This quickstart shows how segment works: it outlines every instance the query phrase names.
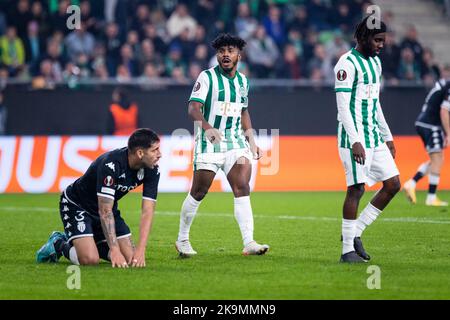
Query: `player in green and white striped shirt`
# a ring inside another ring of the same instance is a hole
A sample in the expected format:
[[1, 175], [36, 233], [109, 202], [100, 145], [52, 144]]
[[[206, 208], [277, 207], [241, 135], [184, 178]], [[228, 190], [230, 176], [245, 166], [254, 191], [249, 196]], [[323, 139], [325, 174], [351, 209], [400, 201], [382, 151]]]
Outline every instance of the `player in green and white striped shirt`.
[[[341, 262], [366, 262], [371, 258], [364, 250], [361, 239], [361, 235], [365, 228], [372, 223], [400, 189], [399, 173], [394, 160], [395, 154], [395, 149], [392, 135], [384, 117], [379, 100], [381, 76], [382, 72], [381, 62], [377, 55], [383, 47], [385, 39], [386, 25], [374, 16], [367, 16], [357, 27], [355, 34], [357, 46], [342, 56], [334, 68], [335, 74], [335, 85], [338, 113], [338, 136], [339, 154], [345, 170], [347, 186], [347, 195], [344, 203], [342, 229], [343, 246]], [[356, 220], [359, 202], [364, 192], [365, 182], [370, 186], [379, 181], [383, 181], [383, 186], [365, 208]]]
[[194, 159], [194, 174], [192, 187], [183, 204], [180, 217], [180, 228], [176, 248], [181, 256], [191, 256], [196, 254], [189, 241], [189, 232], [192, 221], [202, 200], [208, 191], [218, 170], [222, 169], [225, 173], [235, 196], [234, 203], [235, 216], [240, 228], [244, 245], [243, 254], [247, 255], [254, 254], [260, 255], [268, 252], [269, 246], [256, 243], [253, 238], [253, 218], [249, 195], [250, 193], [251, 160], [261, 158], [260, 151], [256, 145], [253, 138], [251, 121], [248, 109], [248, 96], [249, 86], [247, 77], [237, 71], [237, 66], [240, 59], [240, 53], [246, 42], [240, 38], [226, 34], [221, 34], [213, 41], [212, 46], [216, 50], [218, 65], [201, 73], [195, 84], [189, 100], [189, 114], [196, 124]]

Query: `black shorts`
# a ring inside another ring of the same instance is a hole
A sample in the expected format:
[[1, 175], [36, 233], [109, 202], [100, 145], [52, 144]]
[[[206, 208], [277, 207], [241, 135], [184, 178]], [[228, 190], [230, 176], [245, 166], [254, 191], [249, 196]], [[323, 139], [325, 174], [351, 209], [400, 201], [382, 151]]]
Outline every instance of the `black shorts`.
[[[66, 236], [70, 242], [76, 238], [87, 237], [93, 237], [96, 244], [106, 240], [101, 225], [100, 217], [94, 217], [81, 208], [67, 197], [63, 191], [60, 198], [60, 214]], [[114, 214], [116, 233], [117, 239], [125, 238], [131, 236], [131, 233], [130, 229], [120, 215], [120, 211], [117, 210]]]
[[416, 126], [416, 130], [421, 138], [428, 153], [440, 152], [443, 150], [444, 142], [445, 136], [444, 138], [444, 133], [442, 129], [438, 127], [432, 127], [428, 128], [421, 126]]

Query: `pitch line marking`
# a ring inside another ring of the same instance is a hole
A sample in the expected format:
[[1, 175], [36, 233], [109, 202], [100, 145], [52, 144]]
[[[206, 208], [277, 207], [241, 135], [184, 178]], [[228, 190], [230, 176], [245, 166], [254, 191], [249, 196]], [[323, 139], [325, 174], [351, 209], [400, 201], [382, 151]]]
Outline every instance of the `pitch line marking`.
[[[398, 218], [380, 218], [376, 221], [387, 222], [411, 223], [440, 224], [450, 224], [450, 220], [446, 217], [427, 218], [413, 217], [400, 217]], [[339, 222], [342, 218], [334, 217], [301, 216], [289, 215], [274, 215], [254, 214], [254, 218], [262, 218], [286, 220], [322, 221]], [[7, 207], [0, 207], [0, 213], [3, 211], [18, 211], [16, 212], [24, 211], [47, 212], [53, 212], [58, 213], [58, 209], [49, 207], [23, 207], [9, 206]], [[234, 218], [233, 213], [221, 213], [199, 212], [198, 215], [208, 217], [228, 217]], [[179, 216], [180, 212], [170, 211], [160, 211], [156, 210], [156, 215], [173, 216]], [[142, 211], [134, 210], [130, 210], [129, 213], [139, 213]]]

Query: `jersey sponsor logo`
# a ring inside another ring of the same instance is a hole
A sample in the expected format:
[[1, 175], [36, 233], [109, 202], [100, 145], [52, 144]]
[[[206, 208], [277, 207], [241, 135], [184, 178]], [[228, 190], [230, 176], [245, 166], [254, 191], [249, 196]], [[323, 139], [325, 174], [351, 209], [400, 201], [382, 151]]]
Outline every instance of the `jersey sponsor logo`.
[[107, 176], [104, 180], [104, 185], [108, 187], [112, 186], [114, 183], [114, 181], [112, 177], [111, 176]]
[[116, 188], [119, 191], [124, 192], [128, 192], [136, 188], [137, 186], [138, 188], [138, 184], [137, 183], [133, 186], [126, 186], [118, 184]]
[[110, 168], [114, 173], [115, 171], [115, 164], [112, 162], [110, 162], [105, 165]]
[[337, 79], [340, 81], [345, 81], [347, 77], [347, 74], [345, 70], [342, 69], [338, 71], [337, 74]]
[[201, 85], [200, 82], [197, 81], [195, 85], [194, 86], [194, 90], [192, 91], [196, 92], [200, 89]]
[[77, 228], [80, 232], [84, 232], [86, 228], [86, 226], [84, 222], [82, 221], [77, 223]]
[[140, 181], [144, 179], [144, 169], [142, 168], [138, 171], [137, 176], [138, 180], [140, 180]]

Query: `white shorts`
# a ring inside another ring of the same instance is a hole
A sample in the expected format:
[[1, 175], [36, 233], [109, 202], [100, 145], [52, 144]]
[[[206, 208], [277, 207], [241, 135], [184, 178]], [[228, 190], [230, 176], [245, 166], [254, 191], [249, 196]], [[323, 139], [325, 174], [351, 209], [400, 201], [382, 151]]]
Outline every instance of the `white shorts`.
[[351, 186], [357, 184], [366, 183], [371, 186], [378, 182], [387, 180], [395, 176], [399, 175], [399, 172], [390, 151], [385, 143], [384, 143], [375, 148], [365, 149], [366, 157], [365, 164], [363, 165], [358, 164], [353, 158], [351, 149], [343, 148], [339, 148], [339, 154], [344, 167], [347, 186]]
[[240, 157], [247, 158], [251, 162], [253, 158], [252, 154], [249, 149], [245, 148], [242, 149], [234, 149], [226, 152], [220, 153], [200, 153], [195, 155], [194, 162], [194, 171], [199, 170], [207, 170], [211, 171], [216, 172], [221, 168], [224, 172], [226, 176]]

